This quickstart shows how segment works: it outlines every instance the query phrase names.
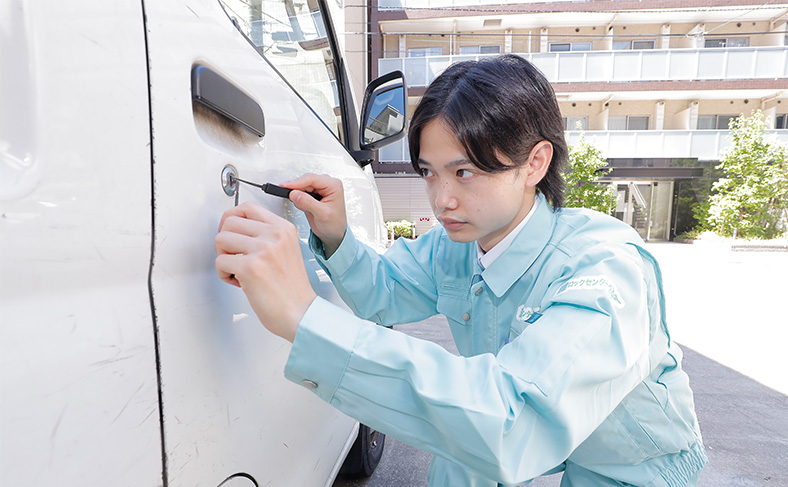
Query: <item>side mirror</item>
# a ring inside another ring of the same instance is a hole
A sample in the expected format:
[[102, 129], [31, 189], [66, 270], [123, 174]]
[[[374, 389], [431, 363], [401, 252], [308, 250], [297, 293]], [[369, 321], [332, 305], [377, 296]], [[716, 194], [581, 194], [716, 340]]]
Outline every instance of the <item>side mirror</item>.
[[406, 133], [405, 129], [407, 122], [407, 90], [403, 73], [398, 70], [373, 80], [368, 86], [366, 90], [362, 107], [361, 117], [362, 123], [360, 129], [360, 146], [362, 150], [375, 150], [392, 143], [403, 138]]

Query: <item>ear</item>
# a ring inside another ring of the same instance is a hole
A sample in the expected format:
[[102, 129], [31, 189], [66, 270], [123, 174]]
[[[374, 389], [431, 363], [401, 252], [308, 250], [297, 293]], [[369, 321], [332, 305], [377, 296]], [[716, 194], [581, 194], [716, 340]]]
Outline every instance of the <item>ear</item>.
[[543, 179], [549, 167], [553, 154], [553, 148], [551, 143], [546, 140], [542, 140], [533, 147], [529, 155], [529, 162], [526, 168], [526, 187], [536, 187], [539, 182]]

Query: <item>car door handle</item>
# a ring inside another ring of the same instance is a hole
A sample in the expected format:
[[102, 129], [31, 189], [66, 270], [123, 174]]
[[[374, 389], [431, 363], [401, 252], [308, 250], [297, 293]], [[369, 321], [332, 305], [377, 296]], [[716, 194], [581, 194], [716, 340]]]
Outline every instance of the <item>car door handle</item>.
[[193, 100], [222, 115], [239, 124], [259, 137], [263, 137], [265, 133], [265, 122], [262, 109], [257, 102], [238, 87], [218, 73], [203, 65], [196, 65], [192, 68], [191, 77], [191, 87]]

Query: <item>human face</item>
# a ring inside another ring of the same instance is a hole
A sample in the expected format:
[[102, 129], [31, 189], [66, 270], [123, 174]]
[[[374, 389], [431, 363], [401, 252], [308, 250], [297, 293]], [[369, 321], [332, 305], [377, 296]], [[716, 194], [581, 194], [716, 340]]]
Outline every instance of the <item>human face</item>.
[[[522, 168], [496, 173], [487, 173], [474, 166], [456, 136], [441, 119], [436, 119], [426, 124], [422, 130], [420, 139], [419, 170], [427, 185], [427, 192], [434, 214], [454, 242], [470, 242], [477, 241], [484, 251], [488, 251], [499, 242], [524, 219], [532, 207], [535, 196], [535, 188], [526, 183], [527, 171]], [[500, 156], [503, 162], [512, 163], [504, 156]]]

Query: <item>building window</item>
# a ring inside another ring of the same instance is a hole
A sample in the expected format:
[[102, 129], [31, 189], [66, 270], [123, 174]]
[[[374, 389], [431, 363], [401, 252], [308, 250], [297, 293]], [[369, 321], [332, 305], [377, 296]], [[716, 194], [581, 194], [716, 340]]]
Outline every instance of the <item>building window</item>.
[[442, 55], [442, 47], [428, 47], [426, 48], [409, 48], [407, 52], [408, 57], [417, 57], [438, 56]]
[[730, 120], [736, 118], [736, 115], [698, 115], [698, 123], [697, 130], [728, 130], [729, 126]]
[[550, 43], [549, 48], [549, 52], [557, 52], [580, 51], [591, 51], [591, 42], [582, 42], [580, 43]]
[[709, 48], [721, 48], [744, 47], [749, 47], [749, 38], [743, 37], [737, 37], [735, 38], [721, 38], [705, 39], [704, 47]]
[[482, 45], [480, 46], [464, 46], [460, 47], [460, 54], [496, 54], [501, 52], [501, 45]]
[[655, 49], [655, 40], [634, 40], [632, 41], [622, 41], [613, 43], [613, 50], [640, 50]]
[[583, 116], [581, 117], [562, 117], [563, 122], [565, 131], [575, 131], [579, 130], [584, 131], [588, 129], [588, 117]]
[[775, 129], [788, 129], [788, 114], [778, 114], [776, 115], [775, 124]]
[[608, 130], [649, 130], [649, 116], [611, 116], [608, 120]]

